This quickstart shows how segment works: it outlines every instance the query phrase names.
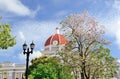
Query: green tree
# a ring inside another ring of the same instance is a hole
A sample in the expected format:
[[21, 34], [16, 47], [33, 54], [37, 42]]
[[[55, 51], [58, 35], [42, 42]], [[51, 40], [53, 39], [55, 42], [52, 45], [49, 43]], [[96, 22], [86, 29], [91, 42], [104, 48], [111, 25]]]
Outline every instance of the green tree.
[[69, 67], [69, 66], [62, 64], [60, 64], [60, 59], [57, 57], [53, 57], [43, 56], [39, 58], [34, 58], [36, 59], [32, 60], [32, 64], [29, 68], [29, 79], [73, 79], [72, 74], [71, 76], [71, 71]]
[[114, 58], [110, 55], [110, 51], [109, 49], [104, 47], [104, 46], [109, 44], [109, 42], [103, 38], [105, 36], [103, 36], [105, 32], [104, 29], [104, 27], [99, 25], [95, 18], [90, 17], [87, 13], [83, 13], [85, 14], [74, 14], [69, 16], [64, 20], [61, 22], [62, 26], [62, 28], [66, 37], [68, 41], [64, 49], [58, 52], [65, 64], [69, 65], [72, 70], [73, 74], [75, 79], [81, 78], [82, 79], [109, 79], [115, 76], [116, 76], [117, 65], [115, 63], [115, 58]]
[[1, 24], [0, 22], [0, 49], [8, 49], [6, 48], [11, 47], [16, 44], [15, 37], [12, 37], [11, 32], [10, 34], [11, 30], [10, 25], [8, 24]]

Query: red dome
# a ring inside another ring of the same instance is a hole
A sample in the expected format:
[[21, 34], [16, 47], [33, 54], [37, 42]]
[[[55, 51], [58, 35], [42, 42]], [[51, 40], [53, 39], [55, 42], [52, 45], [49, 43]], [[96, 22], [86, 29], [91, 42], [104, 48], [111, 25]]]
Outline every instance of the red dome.
[[45, 45], [46, 46], [54, 44], [54, 41], [58, 43], [56, 44], [66, 44], [67, 41], [66, 40], [64, 36], [60, 34], [56, 34], [51, 36], [46, 40]]

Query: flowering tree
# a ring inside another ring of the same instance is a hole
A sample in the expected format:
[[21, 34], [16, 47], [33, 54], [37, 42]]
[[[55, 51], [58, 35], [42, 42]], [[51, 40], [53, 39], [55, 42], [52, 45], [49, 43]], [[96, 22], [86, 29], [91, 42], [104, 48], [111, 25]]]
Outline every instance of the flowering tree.
[[61, 22], [63, 30], [65, 34], [66, 38], [68, 38], [68, 42], [65, 46], [65, 50], [64, 48], [61, 52], [60, 50], [59, 53], [61, 57], [65, 64], [66, 64], [70, 65], [73, 71], [72, 71], [75, 78], [76, 79], [80, 78], [83, 79], [101, 79], [106, 78], [108, 79], [114, 76], [115, 76], [117, 67], [116, 66], [114, 62], [116, 60], [111, 56], [110, 55], [110, 50], [108, 49], [103, 46], [109, 44], [109, 42], [103, 38], [104, 32], [105, 34], [104, 28], [103, 26], [99, 26], [98, 23], [95, 18], [90, 17], [87, 13], [83, 13], [85, 14], [74, 14], [69, 16], [64, 20]]

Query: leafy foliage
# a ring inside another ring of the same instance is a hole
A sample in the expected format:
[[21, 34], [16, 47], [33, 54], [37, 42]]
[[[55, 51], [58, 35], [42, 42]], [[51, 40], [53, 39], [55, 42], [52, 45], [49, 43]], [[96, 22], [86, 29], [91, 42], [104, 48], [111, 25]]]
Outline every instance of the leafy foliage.
[[72, 74], [71, 76], [71, 71], [67, 65], [66, 66], [64, 65], [60, 65], [60, 61], [58, 57], [53, 57], [43, 56], [39, 58], [34, 58], [36, 59], [32, 60], [32, 64], [29, 68], [29, 78], [32, 79], [73, 79]]
[[11, 29], [9, 24], [0, 24], [0, 49], [8, 49], [6, 48], [11, 47], [16, 44], [15, 37], [12, 37], [11, 32], [10, 34], [11, 30]]

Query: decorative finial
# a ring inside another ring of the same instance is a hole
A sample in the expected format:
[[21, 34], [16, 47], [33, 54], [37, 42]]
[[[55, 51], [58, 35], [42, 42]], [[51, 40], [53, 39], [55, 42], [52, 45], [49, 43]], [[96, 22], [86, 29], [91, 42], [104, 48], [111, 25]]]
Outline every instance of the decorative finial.
[[60, 32], [59, 33], [59, 29], [60, 28], [56, 27], [56, 33], [59, 34]]

